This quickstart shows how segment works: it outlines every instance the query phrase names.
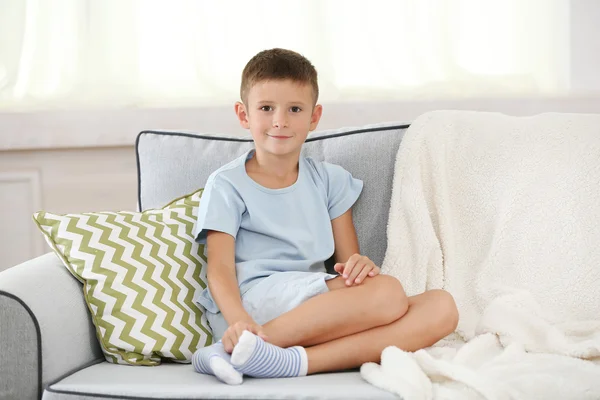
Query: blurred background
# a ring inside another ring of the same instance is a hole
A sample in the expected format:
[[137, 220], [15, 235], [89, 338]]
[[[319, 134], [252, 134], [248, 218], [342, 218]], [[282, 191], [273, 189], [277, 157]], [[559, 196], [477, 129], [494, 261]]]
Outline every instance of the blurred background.
[[233, 103], [238, 100], [241, 71], [249, 58], [265, 48], [284, 47], [303, 53], [317, 67], [324, 114], [320, 130], [390, 121], [409, 122], [425, 111], [439, 109], [464, 109], [496, 111], [514, 115], [530, 115], [547, 111], [600, 113], [600, 0], [304, 0], [300, 1], [222, 0], [0, 0], [0, 270], [49, 251], [31, 219], [32, 212], [43, 209], [54, 213], [136, 209], [137, 184], [134, 146], [136, 134], [147, 128], [245, 136], [233, 113]]

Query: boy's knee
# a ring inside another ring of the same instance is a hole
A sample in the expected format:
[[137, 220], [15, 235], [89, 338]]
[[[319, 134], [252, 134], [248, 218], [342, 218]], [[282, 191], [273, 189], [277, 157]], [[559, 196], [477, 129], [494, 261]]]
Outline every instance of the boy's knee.
[[373, 298], [373, 311], [381, 314], [382, 319], [385, 324], [393, 322], [404, 316], [408, 309], [408, 299], [400, 282], [394, 277], [386, 275], [379, 275], [374, 278], [372, 289], [370, 294]]
[[453, 297], [449, 292], [439, 289], [428, 291], [431, 297], [431, 301], [435, 302], [435, 307], [437, 311], [436, 314], [435, 322], [437, 330], [441, 332], [445, 336], [453, 332], [458, 325], [459, 315], [457, 307]]

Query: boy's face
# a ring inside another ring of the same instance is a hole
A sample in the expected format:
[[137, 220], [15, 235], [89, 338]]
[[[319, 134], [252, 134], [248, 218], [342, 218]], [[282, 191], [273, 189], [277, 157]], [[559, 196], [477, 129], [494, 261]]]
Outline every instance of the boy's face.
[[270, 80], [257, 83], [250, 88], [247, 95], [246, 104], [236, 103], [235, 110], [242, 126], [250, 131], [258, 152], [281, 156], [291, 154], [299, 153], [308, 133], [316, 129], [323, 109], [320, 105], [313, 106], [313, 98], [312, 87], [308, 84], [297, 83], [290, 80]]

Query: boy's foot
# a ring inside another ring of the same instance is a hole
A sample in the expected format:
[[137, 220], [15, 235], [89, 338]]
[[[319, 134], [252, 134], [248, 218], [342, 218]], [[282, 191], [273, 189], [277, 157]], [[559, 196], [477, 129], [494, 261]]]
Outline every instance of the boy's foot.
[[197, 350], [192, 357], [192, 363], [196, 371], [200, 373], [213, 375], [223, 382], [232, 385], [240, 385], [243, 381], [243, 375], [239, 371], [238, 372], [230, 362], [231, 357], [224, 349], [223, 345], [220, 341], [210, 346], [206, 347]]
[[241, 336], [231, 355], [231, 362], [236, 369], [247, 375], [258, 378], [274, 378], [304, 376], [307, 374], [308, 363], [306, 351], [303, 347], [297, 346], [284, 349], [266, 342], [261, 338], [245, 330]]

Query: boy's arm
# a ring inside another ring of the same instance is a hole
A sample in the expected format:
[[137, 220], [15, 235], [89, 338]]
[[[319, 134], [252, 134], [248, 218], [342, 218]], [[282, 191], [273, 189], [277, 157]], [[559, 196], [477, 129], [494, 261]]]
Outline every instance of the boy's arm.
[[331, 221], [335, 246], [334, 257], [336, 263], [346, 263], [351, 256], [359, 253], [359, 245], [357, 236], [352, 217], [352, 210], [351, 208], [345, 212], [345, 213]]
[[207, 235], [207, 253], [208, 261], [207, 278], [210, 291], [219, 309], [230, 326], [239, 321], [254, 322], [243, 307], [236, 274], [235, 265], [235, 239], [230, 235], [222, 232], [214, 231], [209, 231]]
[[379, 274], [379, 268], [367, 257], [360, 254], [358, 240], [352, 217], [352, 209], [349, 209], [339, 217], [332, 220], [332, 227], [335, 245], [334, 258], [336, 262], [334, 270], [339, 273], [346, 279], [345, 284], [349, 286], [357, 285], [362, 283], [366, 277], [371, 277]]

